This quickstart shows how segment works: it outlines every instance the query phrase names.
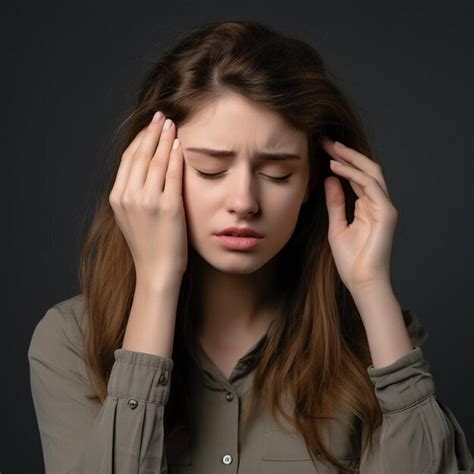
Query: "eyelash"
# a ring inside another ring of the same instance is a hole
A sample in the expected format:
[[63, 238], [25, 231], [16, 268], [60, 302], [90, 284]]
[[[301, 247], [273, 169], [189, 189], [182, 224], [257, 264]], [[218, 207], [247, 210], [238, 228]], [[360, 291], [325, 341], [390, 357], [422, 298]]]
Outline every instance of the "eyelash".
[[[196, 170], [199, 176], [200, 176], [205, 179], [213, 180], [218, 179], [220, 178], [222, 173], [218, 173], [212, 174], [204, 173], [198, 170]], [[277, 178], [264, 175], [266, 177], [271, 180], [278, 182], [286, 182], [292, 174], [293, 173], [291, 173], [287, 175], [282, 177]]]

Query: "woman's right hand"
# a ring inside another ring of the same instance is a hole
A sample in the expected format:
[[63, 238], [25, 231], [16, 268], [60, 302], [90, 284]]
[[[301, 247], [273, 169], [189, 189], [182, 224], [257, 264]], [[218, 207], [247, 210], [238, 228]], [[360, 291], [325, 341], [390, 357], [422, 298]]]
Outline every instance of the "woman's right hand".
[[[157, 121], [151, 121], [148, 126], [141, 130], [123, 153], [115, 182], [109, 197], [109, 202], [114, 212], [115, 219], [125, 238], [129, 247], [134, 261], [137, 278], [153, 285], [162, 285], [180, 283], [187, 266], [187, 239], [186, 224], [182, 193], [183, 160], [182, 147], [177, 138], [175, 141], [176, 127], [172, 121], [169, 130], [164, 130], [165, 116]], [[172, 149], [173, 141], [178, 142], [178, 149]]]

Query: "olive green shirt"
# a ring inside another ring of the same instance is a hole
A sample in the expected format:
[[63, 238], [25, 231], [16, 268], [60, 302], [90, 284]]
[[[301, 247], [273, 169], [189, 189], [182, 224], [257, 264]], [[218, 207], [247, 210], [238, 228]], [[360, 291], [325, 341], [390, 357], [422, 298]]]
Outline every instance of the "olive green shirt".
[[[46, 473], [95, 473], [246, 474], [336, 473], [341, 471], [329, 464], [316, 463], [317, 471], [311, 460], [302, 436], [286, 425], [289, 432], [282, 431], [265, 409], [255, 417], [244, 434], [238, 432], [238, 422], [243, 402], [249, 393], [254, 370], [266, 334], [239, 360], [228, 379], [219, 370], [198, 343], [189, 348], [193, 363], [191, 371], [192, 415], [192, 431], [179, 439], [165, 441], [163, 419], [173, 379], [173, 360], [162, 356], [118, 348], [114, 353], [114, 363], [108, 383], [108, 395], [104, 403], [86, 398], [93, 391], [85, 371], [82, 335], [84, 331], [85, 313], [83, 295], [77, 295], [51, 307], [35, 327], [28, 351], [31, 389], [43, 451]], [[452, 412], [437, 398], [428, 362], [424, 359], [420, 345], [427, 335], [411, 311], [403, 310], [404, 319], [415, 349], [386, 367], [374, 368], [372, 364], [367, 369], [383, 413], [383, 422], [377, 431], [372, 449], [361, 458], [361, 437], [348, 437], [340, 423], [333, 424], [329, 436], [329, 447], [338, 460], [367, 474], [412, 474], [474, 472], [474, 463], [462, 429]]]

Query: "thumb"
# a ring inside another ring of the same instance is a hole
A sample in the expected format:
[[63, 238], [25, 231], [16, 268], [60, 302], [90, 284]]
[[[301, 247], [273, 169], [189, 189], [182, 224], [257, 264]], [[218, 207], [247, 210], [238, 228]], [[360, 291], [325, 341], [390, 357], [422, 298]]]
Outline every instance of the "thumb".
[[328, 235], [330, 236], [335, 235], [342, 231], [347, 227], [347, 223], [345, 209], [345, 198], [341, 183], [337, 177], [329, 177], [325, 179], [324, 184], [326, 200], [326, 204], [329, 218], [329, 224]]

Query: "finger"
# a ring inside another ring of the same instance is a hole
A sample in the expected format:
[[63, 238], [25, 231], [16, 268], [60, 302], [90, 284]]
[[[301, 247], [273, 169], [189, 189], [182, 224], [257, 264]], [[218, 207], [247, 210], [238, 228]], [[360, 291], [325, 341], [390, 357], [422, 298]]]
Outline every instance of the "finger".
[[[349, 179], [349, 183], [351, 187], [354, 191], [357, 196], [359, 197], [363, 196], [364, 192], [362, 187], [353, 181]], [[351, 166], [349, 163], [345, 162], [341, 159], [336, 158], [336, 161], [341, 163], [344, 165]]]
[[153, 199], [158, 199], [163, 191], [165, 186], [165, 179], [166, 179], [171, 157], [172, 147], [175, 137], [175, 126], [173, 122], [171, 122], [171, 127], [162, 133], [159, 144], [152, 159], [151, 159], [144, 186], [148, 195]]
[[165, 181], [164, 192], [164, 196], [168, 196], [173, 199], [176, 199], [182, 196], [183, 161], [184, 161], [181, 143], [177, 137], [173, 143], [174, 148], [172, 148], [171, 154]]
[[357, 169], [364, 172], [377, 180], [387, 196], [389, 195], [387, 186], [384, 179], [380, 165], [363, 154], [338, 142], [334, 142], [324, 136], [322, 143], [325, 150], [335, 159], [342, 162], [347, 165], [351, 165]]
[[146, 134], [147, 130], [148, 127], [143, 127], [138, 133], [129, 145], [125, 151], [125, 152], [131, 156], [133, 156], [133, 155], [142, 141]]
[[363, 193], [369, 197], [375, 204], [388, 203], [391, 207], [392, 204], [378, 182], [375, 178], [353, 167], [341, 164], [331, 160], [330, 165], [332, 170], [336, 173], [360, 185], [363, 190]]
[[329, 177], [324, 180], [324, 185], [326, 197], [326, 202], [329, 220], [328, 223], [328, 237], [331, 238], [347, 228], [348, 225], [346, 216], [345, 203], [345, 196], [340, 182], [337, 177]]
[[[334, 148], [334, 144], [331, 140], [324, 136], [322, 142], [323, 147], [328, 154], [335, 160], [344, 164], [350, 166], [350, 163], [342, 158], [335, 152]], [[360, 197], [363, 193], [363, 189], [357, 184], [352, 181], [348, 181], [354, 191], [356, 195]]]
[[153, 162], [163, 163], [163, 166], [159, 168], [162, 170], [161, 182], [160, 184], [162, 190], [164, 187], [164, 182], [169, 164], [170, 156], [173, 142], [176, 137], [176, 126], [172, 120], [170, 120], [170, 124], [168, 129], [163, 130], [158, 147], [157, 148], [152, 159]]
[[155, 153], [163, 134], [164, 117], [162, 116], [156, 121], [152, 120], [147, 127], [145, 135], [133, 155], [132, 164], [129, 175], [127, 185], [127, 189], [129, 189], [133, 192], [141, 191], [144, 185], [150, 162]]
[[132, 141], [125, 150], [122, 155], [119, 167], [111, 193], [111, 196], [121, 197], [126, 186], [133, 155], [145, 135], [146, 128], [141, 129]]

